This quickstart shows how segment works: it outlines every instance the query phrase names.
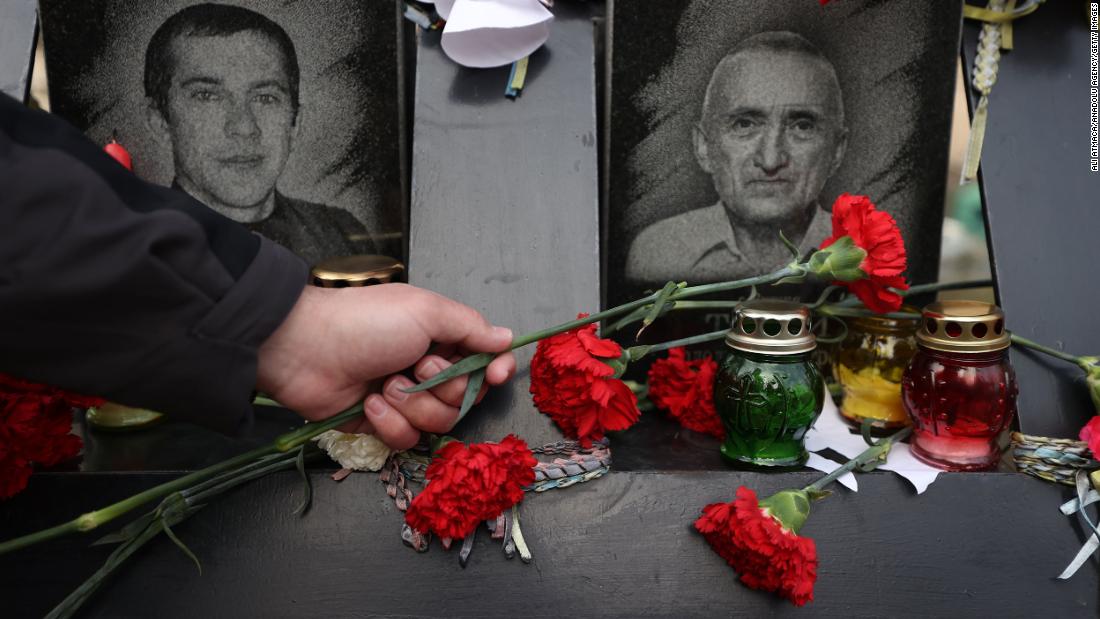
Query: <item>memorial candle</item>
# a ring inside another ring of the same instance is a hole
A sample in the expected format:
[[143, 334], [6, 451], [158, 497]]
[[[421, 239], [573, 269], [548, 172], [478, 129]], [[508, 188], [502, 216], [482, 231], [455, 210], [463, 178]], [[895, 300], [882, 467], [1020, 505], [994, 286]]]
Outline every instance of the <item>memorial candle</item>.
[[[856, 428], [860, 428], [865, 421], [870, 423], [873, 432], [890, 433], [908, 425], [910, 421], [901, 403], [901, 383], [903, 374], [917, 350], [915, 334], [919, 324], [919, 319], [892, 318], [874, 315], [847, 320], [848, 333], [841, 345], [835, 365], [838, 383], [843, 387], [843, 400], [840, 409], [843, 418]], [[904, 311], [916, 313], [916, 308], [904, 308]]]
[[921, 327], [917, 334], [918, 350], [903, 378], [902, 387], [903, 404], [914, 425], [911, 451], [922, 461], [942, 469], [956, 471], [983, 470], [995, 467], [1001, 454], [997, 438], [1011, 423], [1016, 412], [1017, 387], [1014, 372], [1007, 358], [1010, 337], [1004, 326], [1003, 312], [993, 304], [971, 301], [945, 301], [931, 304], [923, 310]]
[[732, 349], [720, 368], [715, 380], [714, 405], [727, 431], [727, 437], [721, 448], [722, 455], [731, 463], [762, 467], [790, 467], [802, 465], [808, 457], [803, 443], [805, 435], [823, 409], [824, 383], [820, 372], [809, 358], [817, 343], [810, 329], [810, 313], [804, 306], [790, 302], [766, 299], [746, 302], [739, 308], [726, 338], [726, 344]]

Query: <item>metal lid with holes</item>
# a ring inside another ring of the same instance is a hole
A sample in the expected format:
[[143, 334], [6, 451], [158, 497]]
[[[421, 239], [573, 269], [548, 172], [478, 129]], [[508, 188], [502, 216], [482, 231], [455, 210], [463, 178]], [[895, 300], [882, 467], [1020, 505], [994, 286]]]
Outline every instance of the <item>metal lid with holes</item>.
[[985, 302], [962, 300], [947, 300], [930, 304], [923, 309], [921, 326], [917, 334], [918, 343], [929, 349], [950, 352], [979, 353], [1003, 350], [1010, 346], [1010, 335], [1004, 327], [1004, 313], [998, 306]]
[[314, 266], [311, 271], [311, 283], [316, 286], [329, 288], [358, 287], [391, 282], [398, 278], [405, 268], [401, 262], [391, 257], [376, 255], [353, 255], [328, 259]]
[[778, 355], [791, 355], [812, 351], [816, 346], [816, 339], [811, 330], [809, 309], [800, 303], [770, 299], [759, 299], [745, 302], [736, 312], [733, 323], [726, 336], [726, 344], [732, 348], [742, 351]]

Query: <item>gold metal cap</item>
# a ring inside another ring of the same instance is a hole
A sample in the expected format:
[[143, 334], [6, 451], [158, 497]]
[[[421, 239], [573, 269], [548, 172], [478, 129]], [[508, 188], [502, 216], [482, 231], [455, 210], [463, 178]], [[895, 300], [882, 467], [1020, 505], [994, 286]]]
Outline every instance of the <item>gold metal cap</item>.
[[816, 339], [811, 329], [809, 308], [794, 302], [770, 299], [760, 299], [746, 302], [736, 312], [732, 326], [726, 336], [726, 344], [732, 348], [742, 351], [777, 355], [785, 355], [803, 353], [813, 350], [816, 346]]
[[999, 307], [991, 303], [965, 300], [946, 300], [930, 304], [923, 309], [921, 326], [917, 334], [917, 341], [923, 346], [930, 349], [951, 352], [975, 353], [999, 351], [1010, 347], [1010, 336], [1004, 325], [1004, 313]]
[[353, 255], [328, 259], [314, 266], [311, 271], [311, 283], [316, 286], [329, 288], [358, 287], [394, 281], [406, 268], [401, 262], [391, 257], [379, 255]]

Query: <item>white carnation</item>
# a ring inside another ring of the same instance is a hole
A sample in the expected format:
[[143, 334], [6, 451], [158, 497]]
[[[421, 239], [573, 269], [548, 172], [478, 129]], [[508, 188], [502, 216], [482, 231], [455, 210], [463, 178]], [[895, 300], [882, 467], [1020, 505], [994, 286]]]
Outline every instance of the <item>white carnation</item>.
[[329, 430], [317, 436], [316, 440], [320, 448], [327, 452], [329, 456], [344, 468], [360, 471], [379, 471], [393, 451], [374, 435], [346, 433], [334, 430]]

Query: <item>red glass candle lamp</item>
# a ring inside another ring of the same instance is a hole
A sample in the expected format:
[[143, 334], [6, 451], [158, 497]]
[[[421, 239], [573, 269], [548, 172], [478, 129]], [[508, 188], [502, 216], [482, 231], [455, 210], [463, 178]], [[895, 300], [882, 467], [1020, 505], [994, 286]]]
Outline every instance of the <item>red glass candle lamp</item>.
[[1007, 356], [1010, 339], [1004, 324], [1004, 316], [1000, 307], [984, 302], [954, 300], [934, 303], [923, 309], [921, 327], [917, 334], [918, 350], [902, 379], [903, 406], [915, 426], [910, 448], [917, 458], [933, 466], [952, 471], [986, 470], [995, 467], [1001, 455], [997, 437], [1011, 424], [1016, 412], [1017, 387], [1014, 373]]

